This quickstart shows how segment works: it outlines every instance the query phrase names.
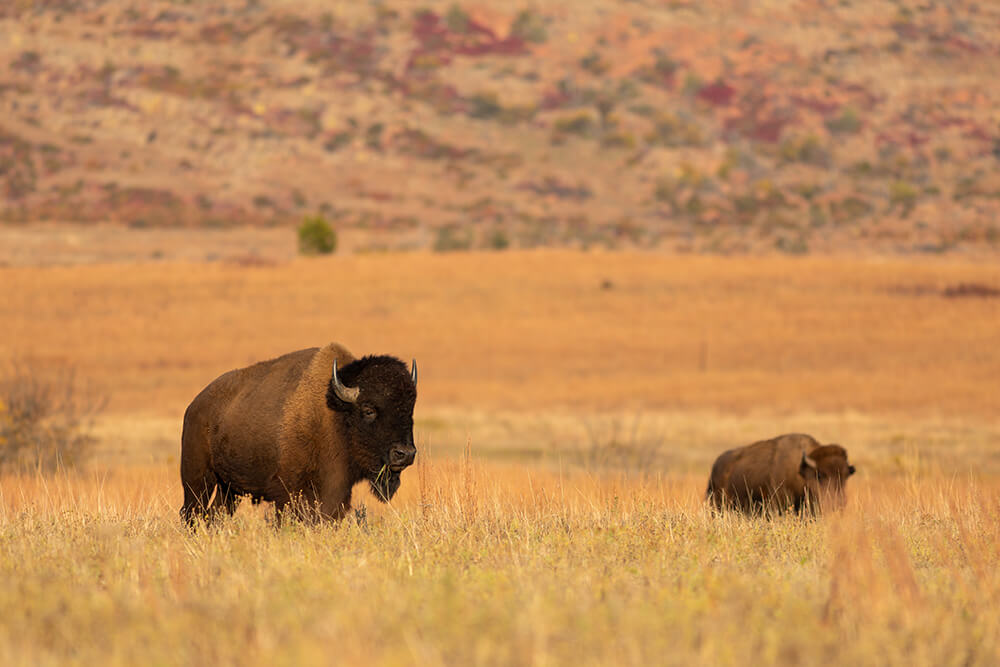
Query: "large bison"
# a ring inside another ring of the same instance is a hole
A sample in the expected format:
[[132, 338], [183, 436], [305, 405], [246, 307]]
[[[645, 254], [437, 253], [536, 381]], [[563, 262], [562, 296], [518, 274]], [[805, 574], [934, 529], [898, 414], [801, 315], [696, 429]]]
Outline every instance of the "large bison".
[[785, 434], [772, 439], [729, 450], [720, 455], [713, 466], [707, 490], [707, 496], [718, 510], [734, 508], [749, 514], [782, 513], [790, 508], [800, 513], [807, 509], [815, 515], [821, 510], [841, 507], [845, 501], [845, 484], [848, 477], [855, 473], [855, 467], [848, 463], [846, 450], [838, 444], [822, 445], [809, 435], [799, 434]]
[[181, 474], [185, 500], [180, 514], [189, 524], [198, 516], [210, 516], [220, 508], [232, 514], [239, 496], [250, 495], [254, 501], [273, 501], [279, 513], [293, 500], [315, 508], [322, 517], [340, 519], [350, 510], [352, 487], [366, 478], [376, 496], [385, 503], [400, 486], [400, 472], [413, 462], [416, 452], [412, 433], [417, 374], [415, 360], [411, 369], [393, 356], [368, 356], [356, 360], [344, 347], [332, 343], [324, 347], [301, 350], [223, 374], [201, 391], [186, 409], [182, 435]]

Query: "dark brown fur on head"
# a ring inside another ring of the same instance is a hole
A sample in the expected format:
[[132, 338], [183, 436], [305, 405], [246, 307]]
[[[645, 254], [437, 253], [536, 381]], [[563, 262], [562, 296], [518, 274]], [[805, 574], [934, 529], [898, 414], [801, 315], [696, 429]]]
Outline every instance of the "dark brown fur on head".
[[368, 479], [375, 496], [384, 502], [391, 498], [400, 486], [400, 469], [390, 469], [390, 451], [395, 447], [413, 447], [413, 413], [416, 397], [416, 387], [411, 377], [411, 372], [401, 360], [390, 356], [366, 356], [337, 369], [337, 377], [343, 386], [359, 388], [357, 401], [352, 403], [342, 400], [335, 391], [332, 376], [327, 391], [327, 406], [341, 414], [344, 434], [349, 445], [351, 467], [358, 479]]
[[846, 450], [838, 444], [830, 444], [817, 447], [808, 455], [816, 464], [816, 473], [821, 483], [827, 480], [841, 483], [856, 471], [854, 467], [848, 463]]
[[804, 456], [800, 471], [812, 501], [835, 508], [843, 506], [845, 499], [845, 485], [848, 477], [855, 473], [855, 467], [848, 463], [846, 450], [838, 444], [830, 444], [817, 447], [808, 455], [808, 461]]

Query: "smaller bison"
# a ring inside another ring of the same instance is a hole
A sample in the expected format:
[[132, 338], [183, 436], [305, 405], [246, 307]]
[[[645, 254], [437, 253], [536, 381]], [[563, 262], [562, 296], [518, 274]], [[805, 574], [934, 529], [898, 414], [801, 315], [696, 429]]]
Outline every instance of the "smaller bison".
[[809, 435], [799, 434], [785, 434], [772, 439], [729, 450], [720, 455], [713, 466], [706, 494], [718, 510], [734, 508], [748, 514], [784, 513], [791, 506], [798, 514], [807, 510], [815, 514], [824, 509], [841, 508], [845, 502], [845, 484], [848, 477], [855, 473], [855, 467], [848, 462], [846, 449], [836, 444], [822, 445]]

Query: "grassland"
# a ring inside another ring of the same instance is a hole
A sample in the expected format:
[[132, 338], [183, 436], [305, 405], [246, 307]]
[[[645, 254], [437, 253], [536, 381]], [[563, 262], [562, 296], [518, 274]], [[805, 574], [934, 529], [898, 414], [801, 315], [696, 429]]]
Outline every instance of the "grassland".
[[[506, 253], [365, 255], [255, 264], [163, 262], [1, 268], [0, 364], [20, 360], [42, 377], [73, 366], [85, 390], [110, 402], [95, 431], [100, 441], [88, 467], [55, 475], [0, 473], [0, 660], [5, 664], [567, 664], [807, 664], [991, 665], [1000, 660], [1000, 429], [998, 407], [1000, 300], [958, 286], [1000, 286], [996, 264], [952, 258], [718, 258], [639, 253], [539, 251]], [[416, 356], [422, 370], [415, 431], [420, 453], [391, 506], [380, 505], [364, 489], [355, 495], [365, 517], [335, 526], [273, 525], [266, 508], [242, 505], [233, 519], [191, 535], [176, 518], [182, 495], [176, 472], [180, 416], [189, 398], [218, 373], [245, 362], [334, 339], [357, 351]], [[814, 521], [712, 517], [701, 503], [709, 464], [723, 448], [793, 429], [845, 444], [858, 468], [844, 513]]]
[[399, 498], [388, 508], [369, 503], [364, 523], [349, 520], [337, 527], [288, 524], [276, 529], [259, 509], [243, 505], [231, 521], [191, 535], [175, 519], [178, 494], [172, 470], [161, 468], [68, 478], [3, 477], [0, 509], [0, 656], [6, 664], [432, 664], [731, 664], [992, 665], [1000, 658], [1000, 577], [997, 566], [1000, 514], [997, 482], [916, 475], [857, 481], [844, 514], [810, 522], [712, 517], [699, 502], [703, 477], [556, 474], [524, 467], [423, 460], [422, 468], [408, 473]]
[[220, 372], [294, 349], [339, 340], [357, 353], [390, 353], [417, 358], [422, 370], [420, 409], [434, 407], [539, 410], [561, 407], [589, 411], [699, 409], [890, 413], [939, 418], [994, 417], [1000, 410], [994, 379], [1000, 375], [1000, 298], [946, 297], [946, 289], [964, 284], [1000, 287], [1000, 271], [995, 262], [937, 259], [819, 257], [743, 259], [633, 252], [536, 251], [464, 254], [394, 253], [300, 260], [263, 266], [174, 262], [53, 267], [0, 267], [2, 337], [0, 361], [22, 357], [42, 371], [71, 364], [108, 400], [111, 413], [178, 416], [194, 394]]

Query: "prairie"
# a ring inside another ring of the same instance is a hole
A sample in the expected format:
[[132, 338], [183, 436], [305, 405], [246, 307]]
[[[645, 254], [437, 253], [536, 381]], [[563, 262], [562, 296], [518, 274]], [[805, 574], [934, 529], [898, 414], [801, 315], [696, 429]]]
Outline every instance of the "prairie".
[[[0, 473], [0, 659], [6, 664], [330, 664], [830, 664], [995, 664], [1000, 657], [999, 577], [1000, 467], [998, 300], [989, 293], [1000, 281], [996, 264], [954, 258], [743, 258], [607, 252], [536, 251], [456, 254], [394, 253], [254, 263], [162, 261], [0, 268], [0, 364], [24, 364], [43, 378], [73, 367], [82, 389], [109, 402], [93, 427], [98, 441], [89, 464], [74, 471]], [[330, 340], [340, 340], [356, 353], [390, 353], [419, 360], [420, 382], [415, 431], [419, 455], [390, 506], [359, 489], [356, 516], [338, 525], [273, 524], [267, 508], [242, 505], [233, 518], [189, 534], [176, 518], [181, 496], [177, 467], [181, 413], [191, 397], [216, 375], [237, 365]], [[847, 510], [814, 521], [713, 516], [702, 503], [709, 465], [722, 449], [791, 430], [844, 444], [860, 471], [849, 483]]]
[[995, 379], [1000, 375], [1000, 299], [947, 290], [969, 284], [1000, 288], [1000, 269], [995, 262], [920, 258], [777, 257], [741, 258], [624, 252], [538, 250], [512, 253], [391, 253], [298, 260], [268, 264], [156, 262], [49, 267], [0, 267], [4, 298], [0, 303], [0, 361], [21, 358], [40, 371], [68, 364], [110, 401], [109, 412], [178, 416], [196, 392], [221, 372], [295, 349], [338, 340], [356, 353], [387, 353], [416, 358], [424, 370], [419, 406], [530, 410], [566, 407], [578, 410], [696, 409], [842, 412], [993, 419], [1000, 409]]
[[0, 576], [0, 652], [5, 664], [327, 664], [742, 664], [995, 664], [1000, 655], [1000, 578], [996, 562], [1000, 511], [997, 481], [932, 474], [856, 479], [847, 511], [818, 521], [715, 518], [700, 504], [703, 476], [561, 474], [526, 466], [423, 459], [390, 508], [367, 502], [365, 518], [330, 527], [286, 523], [276, 529], [261, 509], [243, 504], [232, 519], [190, 535], [174, 515], [180, 498], [172, 467], [132, 468], [78, 477], [2, 477]]

